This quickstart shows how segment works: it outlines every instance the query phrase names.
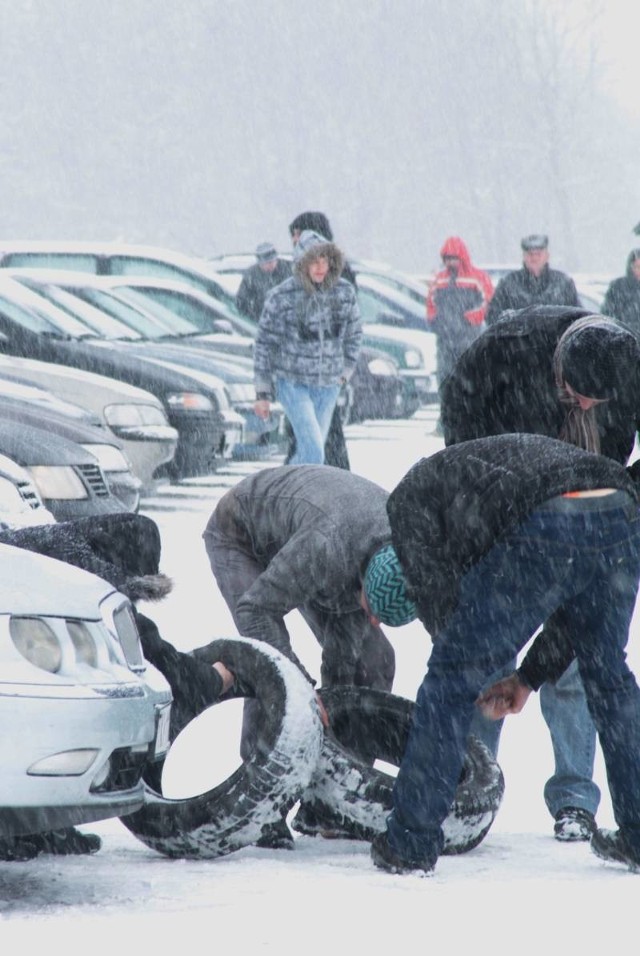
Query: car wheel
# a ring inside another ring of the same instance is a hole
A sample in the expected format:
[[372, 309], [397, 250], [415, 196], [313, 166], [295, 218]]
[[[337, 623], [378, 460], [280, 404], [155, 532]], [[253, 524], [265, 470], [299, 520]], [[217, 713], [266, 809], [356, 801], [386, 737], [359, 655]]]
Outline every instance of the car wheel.
[[[394, 777], [359, 759], [372, 759], [372, 755], [390, 765], [399, 766], [407, 742], [414, 705], [412, 701], [375, 689], [345, 686], [321, 690], [320, 695], [330, 718], [331, 736], [326, 734], [316, 770], [301, 800], [321, 817], [328, 816], [343, 823], [345, 831], [353, 833], [353, 838], [369, 841], [386, 827], [386, 818], [392, 807], [391, 797]], [[487, 834], [497, 814], [504, 792], [504, 780], [501, 769], [485, 745], [471, 736], [464, 765], [451, 810], [443, 825], [445, 839], [443, 853], [451, 855], [467, 852], [477, 846]]]
[[308, 784], [320, 754], [322, 727], [314, 689], [294, 664], [266, 645], [256, 641], [238, 638], [217, 640], [193, 652], [193, 656], [208, 663], [220, 660], [237, 676], [242, 691], [235, 696], [254, 696], [261, 702], [264, 716], [253, 756], [245, 762], [226, 780], [210, 791], [184, 799], [170, 799], [163, 796], [161, 790], [162, 762], [150, 765], [144, 777], [145, 805], [139, 811], [121, 818], [125, 827], [146, 845], [168, 857], [209, 859], [225, 855], [257, 841], [264, 826], [279, 821], [296, 801]]

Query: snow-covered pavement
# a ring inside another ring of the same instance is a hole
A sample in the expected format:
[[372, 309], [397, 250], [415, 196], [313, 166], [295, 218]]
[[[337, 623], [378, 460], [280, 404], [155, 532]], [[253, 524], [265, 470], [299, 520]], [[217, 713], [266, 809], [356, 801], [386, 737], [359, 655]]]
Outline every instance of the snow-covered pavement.
[[[551, 769], [551, 747], [535, 698], [521, 716], [507, 720], [499, 757], [506, 779], [506, 795], [496, 822], [484, 842], [470, 854], [441, 858], [433, 878], [393, 877], [373, 869], [366, 844], [297, 837], [294, 852], [246, 849], [215, 861], [169, 861], [137, 841], [117, 819], [84, 828], [103, 835], [103, 848], [90, 858], [41, 858], [25, 863], [0, 863], [0, 940], [6, 953], [10, 945], [54, 947], [65, 953], [168, 953], [225, 949], [248, 954], [380, 954], [402, 949], [481, 954], [512, 949], [519, 954], [570, 951], [590, 953], [625, 943], [633, 951], [636, 929], [634, 904], [640, 893], [640, 878], [598, 862], [585, 845], [562, 845], [553, 839], [551, 821], [543, 804], [542, 787]], [[212, 477], [164, 487], [143, 502], [143, 512], [156, 519], [163, 537], [163, 570], [175, 579], [174, 592], [160, 605], [146, 607], [168, 640], [185, 650], [234, 632], [229, 613], [217, 592], [200, 537], [218, 497], [243, 475], [265, 465], [232, 463]], [[442, 448], [442, 440], [431, 435], [436, 410], [422, 410], [410, 421], [368, 423], [347, 428], [352, 469], [391, 489], [416, 459]], [[171, 772], [201, 788], [225, 777], [237, 761], [239, 703], [233, 702], [211, 710], [172, 753]], [[417, 622], [388, 632], [398, 655], [395, 692], [412, 698], [422, 677], [431, 642]], [[319, 650], [296, 611], [289, 619], [295, 648], [312, 672], [318, 673]], [[596, 777], [604, 792], [599, 823], [613, 826], [600, 759]], [[640, 674], [640, 628], [637, 615], [629, 654], [632, 665]]]

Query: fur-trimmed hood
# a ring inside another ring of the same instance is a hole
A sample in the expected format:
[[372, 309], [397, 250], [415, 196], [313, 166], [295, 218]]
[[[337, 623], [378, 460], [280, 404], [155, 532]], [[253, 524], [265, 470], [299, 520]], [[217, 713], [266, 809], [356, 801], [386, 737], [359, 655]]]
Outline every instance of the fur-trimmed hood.
[[[325, 291], [334, 287], [340, 279], [345, 263], [344, 255], [341, 251], [333, 242], [329, 242], [320, 234], [311, 230], [305, 230], [300, 236], [294, 251], [294, 273], [300, 280], [306, 292], [311, 293], [318, 291]], [[320, 256], [326, 256], [329, 263], [329, 271], [324, 281], [319, 286], [312, 282], [308, 273], [308, 268], [311, 262]]]

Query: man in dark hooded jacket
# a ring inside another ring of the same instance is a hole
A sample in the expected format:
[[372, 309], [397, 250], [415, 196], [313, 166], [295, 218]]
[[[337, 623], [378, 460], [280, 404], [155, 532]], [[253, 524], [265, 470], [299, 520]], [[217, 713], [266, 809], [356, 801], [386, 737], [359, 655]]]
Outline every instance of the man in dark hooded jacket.
[[640, 248], [633, 249], [627, 259], [625, 276], [612, 280], [606, 292], [601, 311], [606, 315], [616, 319], [640, 339]]
[[[640, 515], [638, 487], [621, 464], [550, 437], [531, 434], [504, 434], [455, 445], [417, 463], [390, 494], [388, 508], [393, 542], [419, 616], [434, 640], [426, 674], [417, 695], [411, 730], [393, 790], [392, 807], [386, 830], [373, 840], [371, 851], [375, 866], [393, 873], [432, 873], [443, 845], [442, 823], [450, 810], [459, 780], [476, 704], [492, 719], [521, 710], [534, 684], [551, 677], [576, 657], [604, 756], [617, 831], [595, 830], [590, 842], [595, 855], [640, 873], [640, 690], [626, 662], [625, 648], [636, 601], [640, 571]], [[566, 627], [561, 641], [547, 630], [537, 637], [519, 670], [493, 686], [492, 675], [507, 667], [544, 621], [560, 609], [565, 612]]]
[[[621, 464], [628, 463], [640, 423], [640, 348], [632, 335], [613, 320], [574, 308], [535, 306], [508, 314], [490, 328], [462, 355], [442, 390], [441, 414], [446, 446], [486, 436], [520, 432], [543, 434], [601, 454]], [[592, 779], [596, 738], [576, 664], [541, 687], [540, 706], [551, 733], [556, 769], [544, 787], [545, 802], [555, 822], [553, 831], [559, 840], [585, 840], [593, 833], [600, 792]], [[498, 743], [499, 725], [483, 725], [480, 720], [475, 730], [495, 752]], [[566, 628], [566, 614], [559, 608], [546, 626], [556, 633]]]
[[558, 270], [554, 270], [549, 267], [548, 236], [535, 234], [524, 237], [520, 242], [523, 253], [523, 265], [521, 269], [509, 273], [499, 281], [485, 319], [487, 326], [494, 325], [504, 311], [521, 309], [534, 305], [546, 304], [578, 307], [580, 303], [574, 282], [569, 276]]

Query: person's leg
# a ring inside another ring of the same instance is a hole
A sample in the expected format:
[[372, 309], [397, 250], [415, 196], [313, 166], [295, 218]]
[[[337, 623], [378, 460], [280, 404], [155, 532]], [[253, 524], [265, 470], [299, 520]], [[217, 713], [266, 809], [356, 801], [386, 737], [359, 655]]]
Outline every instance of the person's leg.
[[[240, 634], [236, 614], [236, 608], [239, 600], [265, 569], [255, 560], [254, 556], [243, 550], [218, 529], [214, 514], [203, 537], [208, 558], [219, 589], [231, 614], [237, 629]], [[261, 719], [261, 708], [258, 700], [248, 699], [244, 701], [240, 749], [241, 758], [246, 761], [253, 752]]]
[[323, 439], [323, 447], [324, 447], [330, 428], [333, 414], [335, 409], [339, 393], [339, 386], [325, 386], [323, 387], [310, 387], [309, 392], [314, 408], [317, 420]]
[[[544, 799], [551, 815], [554, 819], [560, 811], [566, 808], [582, 809], [595, 818], [600, 799], [600, 790], [592, 779], [596, 745], [596, 731], [588, 709], [586, 696], [576, 660], [555, 683], [547, 682], [540, 687], [540, 708], [550, 733], [555, 763], [554, 773], [545, 784]], [[590, 835], [586, 830], [580, 838], [586, 839]], [[562, 833], [556, 833], [562, 839]]]
[[276, 395], [278, 400], [282, 405], [293, 430], [296, 441], [296, 450], [289, 460], [289, 464], [324, 464], [324, 445], [330, 422], [330, 414], [327, 424], [326, 431], [323, 435], [308, 387], [280, 379], [276, 382]]
[[411, 732], [394, 788], [393, 809], [386, 824], [389, 849], [401, 858], [428, 869], [434, 865], [442, 846], [441, 824], [449, 811], [460, 775], [477, 696], [493, 675], [509, 663], [539, 626], [563, 599], [570, 558], [565, 549], [558, 548], [555, 555], [523, 524], [516, 535], [494, 546], [488, 554], [464, 576], [461, 582], [458, 606], [435, 641], [426, 676], [418, 693]]
[[596, 569], [588, 587], [570, 606], [573, 629], [572, 639], [591, 714], [597, 730], [603, 753], [615, 819], [625, 842], [636, 862], [640, 865], [640, 689], [626, 662], [625, 648], [635, 607], [640, 571], [640, 520], [636, 517], [630, 522], [620, 514], [616, 524], [611, 518], [600, 548], [596, 550], [594, 561]]

